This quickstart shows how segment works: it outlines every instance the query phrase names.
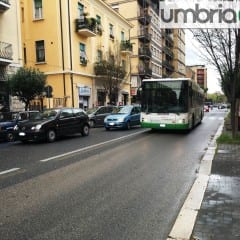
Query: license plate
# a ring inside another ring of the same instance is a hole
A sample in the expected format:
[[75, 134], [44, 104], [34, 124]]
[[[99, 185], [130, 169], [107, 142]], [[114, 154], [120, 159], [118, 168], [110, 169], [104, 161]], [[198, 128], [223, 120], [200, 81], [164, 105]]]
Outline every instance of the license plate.
[[160, 124], [160, 127], [166, 127], [166, 124]]
[[23, 132], [20, 132], [19, 135], [20, 136], [24, 136], [27, 135]]
[[112, 125], [116, 125], [113, 123], [109, 123], [109, 125], [114, 126]]

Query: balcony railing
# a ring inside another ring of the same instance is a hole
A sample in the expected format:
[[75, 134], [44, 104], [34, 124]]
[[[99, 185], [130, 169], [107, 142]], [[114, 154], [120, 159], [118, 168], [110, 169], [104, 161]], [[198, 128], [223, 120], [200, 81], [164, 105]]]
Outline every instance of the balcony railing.
[[152, 70], [149, 66], [139, 65], [138, 69], [139, 73], [139, 75], [151, 76], [152, 74]]
[[83, 17], [75, 20], [76, 27], [75, 28], [77, 33], [83, 36], [88, 37], [92, 37], [96, 36], [96, 19], [92, 18], [89, 18]]
[[141, 42], [145, 43], [149, 43], [151, 40], [151, 34], [146, 30], [140, 30], [139, 33], [138, 37]]
[[9, 9], [10, 7], [10, 5], [9, 0], [0, 0], [0, 13], [5, 11]]
[[11, 63], [13, 59], [13, 55], [12, 44], [4, 42], [1, 42], [0, 40], [0, 63], [6, 65]]
[[172, 51], [171, 48], [170, 48], [166, 46], [164, 46], [163, 49], [164, 53], [172, 58], [174, 57], [172, 56], [174, 56]]
[[164, 67], [171, 71], [174, 71], [174, 67], [171, 65], [169, 61], [165, 60], [162, 62], [163, 67]]
[[141, 49], [140, 47], [138, 51], [139, 57], [140, 58], [145, 58], [143, 59], [147, 58], [151, 58], [152, 56], [151, 51], [149, 47], [141, 47]]
[[147, 8], [143, 9], [141, 7], [140, 12], [138, 15], [138, 20], [141, 24], [146, 25], [148, 25], [151, 21], [151, 17], [148, 12], [148, 9]]
[[132, 43], [131, 44], [129, 40], [124, 40], [126, 41], [121, 41], [120, 46], [121, 52], [124, 53], [132, 53], [133, 48]]
[[143, 7], [145, 7], [149, 6], [150, 2], [150, 0], [138, 0], [138, 3]]

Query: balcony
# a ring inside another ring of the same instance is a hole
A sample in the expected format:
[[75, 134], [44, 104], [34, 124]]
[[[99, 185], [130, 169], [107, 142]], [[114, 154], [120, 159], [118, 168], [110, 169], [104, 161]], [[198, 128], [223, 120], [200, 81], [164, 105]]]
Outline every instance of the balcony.
[[139, 5], [143, 6], [141, 7], [146, 7], [150, 5], [150, 0], [138, 0]]
[[80, 57], [80, 65], [85, 66], [87, 66], [87, 59], [84, 57]]
[[152, 76], [152, 70], [149, 66], [145, 65], [139, 65], [138, 67], [138, 71], [139, 75], [144, 76], [142, 77], [148, 76], [148, 77]]
[[170, 45], [172, 46], [174, 42], [173, 39], [173, 33], [172, 33], [168, 31], [162, 31], [162, 35], [164, 39], [165, 37], [165, 42], [166, 40], [169, 44]]
[[0, 13], [1, 13], [9, 9], [10, 7], [10, 5], [9, 0], [0, 0]]
[[139, 41], [140, 41], [144, 43], [149, 43], [151, 40], [151, 34], [146, 30], [140, 30], [138, 37]]
[[0, 41], [0, 64], [3, 65], [7, 65], [11, 63], [12, 63], [13, 57], [13, 55], [12, 44], [3, 42]]
[[169, 61], [165, 60], [162, 62], [162, 66], [166, 68], [168, 70], [172, 72], [174, 71], [174, 67], [171, 65]]
[[152, 56], [151, 51], [149, 47], [140, 47], [138, 51], [139, 58], [143, 60], [150, 59]]
[[120, 45], [120, 49], [122, 54], [131, 54], [133, 49], [132, 43], [130, 43], [130, 40], [124, 40], [126, 41], [121, 41]]
[[81, 17], [83, 18], [76, 19], [75, 22], [76, 25], [75, 26], [76, 32], [80, 35], [86, 37], [95, 37], [96, 35], [96, 20], [95, 18], [91, 18]]
[[174, 55], [173, 54], [172, 49], [166, 46], [165, 47], [164, 45], [163, 50], [164, 53], [172, 58], [173, 58]]
[[151, 17], [148, 12], [148, 9], [146, 8], [144, 9], [140, 9], [140, 13], [138, 15], [138, 20], [141, 24], [146, 25], [148, 25], [151, 21]]

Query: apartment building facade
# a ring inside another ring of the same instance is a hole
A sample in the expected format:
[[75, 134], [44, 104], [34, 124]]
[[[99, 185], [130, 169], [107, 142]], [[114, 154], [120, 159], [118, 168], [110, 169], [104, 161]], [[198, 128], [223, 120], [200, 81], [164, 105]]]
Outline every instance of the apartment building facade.
[[[51, 107], [70, 106], [74, 107], [89, 108], [99, 105], [105, 105], [108, 101], [106, 91], [103, 86], [102, 79], [97, 77], [94, 70], [94, 64], [111, 51], [113, 52], [119, 49], [121, 62], [126, 67], [126, 72], [130, 72], [130, 52], [121, 50], [120, 45], [128, 40], [131, 27], [127, 20], [117, 13], [107, 4], [101, 0], [68, 0], [64, 1], [58, 0], [21, 0], [21, 20], [23, 41], [22, 46], [25, 66], [37, 68], [46, 74], [47, 78], [47, 85], [52, 88], [52, 97], [48, 99], [45, 98], [44, 106]], [[118, 102], [125, 104], [129, 104], [130, 86], [130, 78], [128, 73], [121, 83], [121, 90], [119, 91]]]
[[159, 2], [152, 0], [137, 0], [127, 1], [105, 0], [110, 4], [114, 10], [118, 12], [122, 15], [134, 26], [131, 31], [131, 35], [130, 39], [133, 44], [133, 53], [131, 57], [131, 95], [133, 103], [136, 99], [137, 89], [140, 87], [142, 79], [149, 78], [162, 78], [162, 39], [159, 16]]
[[187, 77], [192, 77], [193, 80], [199, 84], [202, 89], [206, 92], [207, 88], [207, 69], [205, 65], [190, 65], [188, 66], [187, 67]]
[[20, 22], [19, 1], [17, 0], [0, 0], [0, 111], [18, 110], [22, 110], [24, 106], [19, 102], [17, 98], [10, 97], [10, 92], [8, 86], [9, 75], [15, 72], [18, 68], [22, 66], [21, 36]]
[[162, 65], [163, 77], [184, 77], [186, 76], [185, 55], [185, 34], [184, 29], [162, 29], [162, 46], [163, 50]]

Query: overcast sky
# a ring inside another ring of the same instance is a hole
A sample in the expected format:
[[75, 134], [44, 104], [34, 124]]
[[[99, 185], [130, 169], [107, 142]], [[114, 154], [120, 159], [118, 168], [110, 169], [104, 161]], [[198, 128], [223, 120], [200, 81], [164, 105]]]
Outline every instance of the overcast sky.
[[186, 46], [186, 65], [197, 65], [195, 64], [205, 65], [207, 68], [207, 83], [208, 93], [222, 92], [221, 89], [219, 82], [219, 76], [214, 67], [210, 65], [208, 65], [200, 56], [204, 53], [200, 53], [203, 51], [201, 51], [197, 41], [195, 40], [190, 32], [191, 31], [186, 30], [185, 33], [186, 33], [185, 44], [186, 42], [185, 48]]

